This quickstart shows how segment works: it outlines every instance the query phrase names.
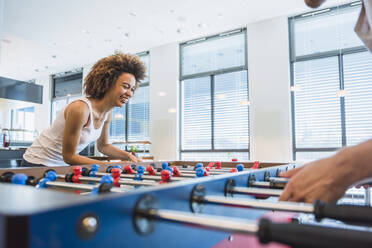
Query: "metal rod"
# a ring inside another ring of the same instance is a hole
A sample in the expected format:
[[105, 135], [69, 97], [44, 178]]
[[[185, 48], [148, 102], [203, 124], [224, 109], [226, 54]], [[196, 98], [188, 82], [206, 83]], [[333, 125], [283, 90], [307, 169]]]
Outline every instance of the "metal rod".
[[[50, 182], [46, 182], [46, 185], [50, 187], [60, 188], [76, 190], [81, 190], [92, 191], [95, 186], [94, 185], [82, 184], [74, 183], [60, 182], [56, 182], [48, 181]], [[125, 192], [123, 189], [114, 187], [109, 190], [112, 192], [121, 193]]]
[[258, 230], [258, 225], [250, 221], [242, 221], [241, 219], [228, 217], [217, 217], [213, 215], [200, 214], [196, 214], [186, 213], [181, 211], [167, 210], [159, 210], [151, 209], [149, 210], [140, 210], [139, 212], [141, 215], [158, 219], [165, 220], [173, 222], [196, 225], [202, 227], [229, 232], [234, 232], [250, 234], [255, 234]]
[[[234, 187], [232, 191], [235, 193], [245, 194], [259, 196], [266, 196], [270, 197], [271, 196], [276, 196], [278, 197], [282, 194], [283, 190], [281, 189], [258, 188], [251, 187]], [[342, 197], [345, 198], [360, 199], [364, 199], [364, 194], [353, 194], [347, 193]]]
[[303, 203], [281, 202], [270, 202], [266, 201], [237, 198], [232, 198], [217, 196], [204, 196], [202, 200], [206, 203], [217, 204], [229, 205], [234, 206], [254, 208], [270, 210], [287, 211], [295, 212], [314, 213], [314, 206], [311, 204]]
[[[180, 177], [183, 177], [192, 178], [196, 177], [194, 172], [194, 174], [185, 173], [187, 174], [181, 174]], [[161, 173], [160, 172], [156, 172], [155, 176], [156, 175], [161, 175]], [[144, 174], [145, 175], [149, 175], [149, 172], [146, 171]]]
[[[213, 168], [208, 171], [212, 172], [230, 172], [231, 169], [234, 169], [232, 168], [228, 168], [224, 167], [226, 168], [217, 169]], [[179, 171], [182, 172], [186, 172], [184, 173], [191, 172], [195, 172], [194, 168], [186, 168], [178, 167]], [[246, 167], [245, 169], [247, 169]]]
[[46, 182], [46, 185], [50, 187], [60, 188], [76, 190], [83, 190], [90, 191], [93, 189], [94, 185], [82, 184], [73, 183], [61, 182], [56, 182], [48, 181], [50, 182]]
[[288, 178], [280, 177], [270, 177], [269, 176], [268, 181], [272, 181], [284, 183], [288, 183], [289, 181], [289, 179]]
[[[162, 180], [161, 176], [160, 176], [142, 175], [142, 180], [147, 180], [160, 181]], [[133, 179], [135, 178], [135, 174], [122, 174], [121, 173], [120, 178], [129, 178]], [[172, 177], [170, 181], [179, 181], [187, 179], [187, 178], [176, 177]], [[97, 173], [95, 175], [97, 176], [112, 175], [109, 173], [95, 172]]]
[[261, 187], [265, 187], [269, 188], [270, 186], [270, 182], [264, 181], [254, 181], [256, 182], [252, 182], [251, 185], [252, 186]]
[[[119, 184], [126, 185], [143, 186], [150, 186], [159, 185], [155, 182], [149, 182], [134, 180], [129, 180], [121, 179], [120, 181], [119, 179]], [[101, 179], [102, 178], [94, 177], [88, 177], [83, 176], [79, 177], [79, 180], [83, 182], [93, 182], [100, 183]], [[56, 175], [61, 179], [65, 179], [65, 175]]]
[[234, 193], [240, 193], [252, 195], [257, 195], [274, 196], [280, 196], [283, 191], [284, 190], [276, 189], [261, 188], [245, 187], [234, 187], [233, 190]]
[[[217, 172], [211, 171], [207, 171], [208, 174], [213, 175], [218, 175], [222, 174], [229, 173], [229, 171], [223, 172]], [[187, 174], [194, 174], [194, 176], [196, 172], [194, 171], [187, 171], [179, 170], [182, 175], [182, 173]]]
[[284, 188], [286, 184], [289, 181], [282, 181], [273, 179], [269, 181], [255, 181], [251, 183], [250, 182], [250, 186], [262, 187], [269, 188]]

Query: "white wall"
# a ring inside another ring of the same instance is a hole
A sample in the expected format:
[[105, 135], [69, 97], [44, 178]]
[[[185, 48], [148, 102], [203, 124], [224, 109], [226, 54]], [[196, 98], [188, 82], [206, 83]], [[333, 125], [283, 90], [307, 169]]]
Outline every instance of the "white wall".
[[3, 28], [4, 12], [4, 0], [0, 0], [0, 65], [1, 63], [1, 54], [2, 50], [1, 48], [2, 44], [1, 40], [2, 38]]
[[36, 104], [35, 107], [35, 129], [40, 133], [44, 130], [48, 128], [50, 126], [51, 112], [51, 96], [50, 81], [51, 79], [49, 74], [47, 73], [42, 73], [36, 80], [35, 78], [35, 83], [43, 86], [43, 103], [41, 104]]
[[[156, 160], [174, 160], [178, 158], [178, 137], [179, 131], [178, 127], [179, 113], [179, 50], [179, 45], [175, 43], [153, 48], [150, 51], [150, 110], [151, 114], [150, 123], [150, 139], [152, 143], [151, 149], [151, 153]], [[168, 109], [176, 109], [177, 113], [169, 113]], [[159, 96], [158, 92], [165, 92], [166, 96]]]
[[248, 33], [248, 60], [249, 82], [250, 95], [251, 145], [251, 160], [269, 161], [278, 162], [287, 162], [292, 160], [291, 135], [290, 89], [289, 49], [288, 30], [288, 25], [286, 16], [248, 25], [247, 29]]

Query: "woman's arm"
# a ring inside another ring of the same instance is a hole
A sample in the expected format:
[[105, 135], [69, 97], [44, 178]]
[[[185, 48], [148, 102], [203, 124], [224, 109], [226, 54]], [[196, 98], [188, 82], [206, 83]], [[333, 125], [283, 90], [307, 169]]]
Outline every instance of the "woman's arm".
[[65, 126], [63, 135], [62, 150], [63, 160], [68, 164], [72, 165], [93, 164], [93, 163], [100, 164], [108, 164], [113, 162], [105, 162], [88, 158], [84, 156], [77, 154], [77, 149], [80, 139], [81, 131], [83, 127], [88, 121], [90, 112], [88, 107], [85, 102], [77, 101], [70, 104], [65, 110], [64, 117], [65, 115]]
[[97, 141], [97, 147], [100, 152], [112, 158], [116, 159], [127, 160], [135, 162], [140, 162], [142, 161], [138, 158], [129, 153], [118, 148], [108, 143], [109, 132], [110, 122], [112, 117], [112, 113], [110, 112], [108, 117], [104, 124], [101, 135]]

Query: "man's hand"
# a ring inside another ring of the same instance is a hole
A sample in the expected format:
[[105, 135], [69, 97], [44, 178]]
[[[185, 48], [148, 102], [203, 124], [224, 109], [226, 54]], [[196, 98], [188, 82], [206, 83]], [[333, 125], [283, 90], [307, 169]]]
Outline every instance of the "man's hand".
[[335, 156], [315, 161], [298, 168], [280, 174], [280, 176], [291, 178], [279, 199], [281, 201], [307, 202], [312, 203], [316, 200], [321, 200], [327, 202], [335, 201], [343, 196], [350, 183], [348, 179], [348, 175], [353, 167], [344, 162], [336, 154]]
[[305, 0], [305, 2], [308, 6], [312, 8], [316, 8], [320, 6], [324, 1], [325, 3], [325, 0]]

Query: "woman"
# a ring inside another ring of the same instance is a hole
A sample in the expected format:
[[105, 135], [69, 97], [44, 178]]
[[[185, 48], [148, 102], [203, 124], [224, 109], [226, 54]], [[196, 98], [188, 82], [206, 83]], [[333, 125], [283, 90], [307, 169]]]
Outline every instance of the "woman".
[[56, 119], [50, 127], [41, 134], [25, 152], [21, 166], [25, 167], [42, 166], [53, 166], [76, 165], [99, 163], [109, 163], [88, 158], [77, 154], [81, 151], [90, 143], [97, 140], [97, 147], [100, 152], [112, 158], [136, 162], [140, 160], [127, 152], [119, 149], [108, 143], [109, 129], [112, 114], [111, 112], [114, 107], [123, 107], [133, 95], [138, 85], [138, 82], [145, 77], [145, 66], [138, 57], [130, 54], [117, 53], [99, 60], [94, 66], [85, 79], [84, 86], [84, 91], [86, 96], [73, 102], [68, 105], [57, 115]]

